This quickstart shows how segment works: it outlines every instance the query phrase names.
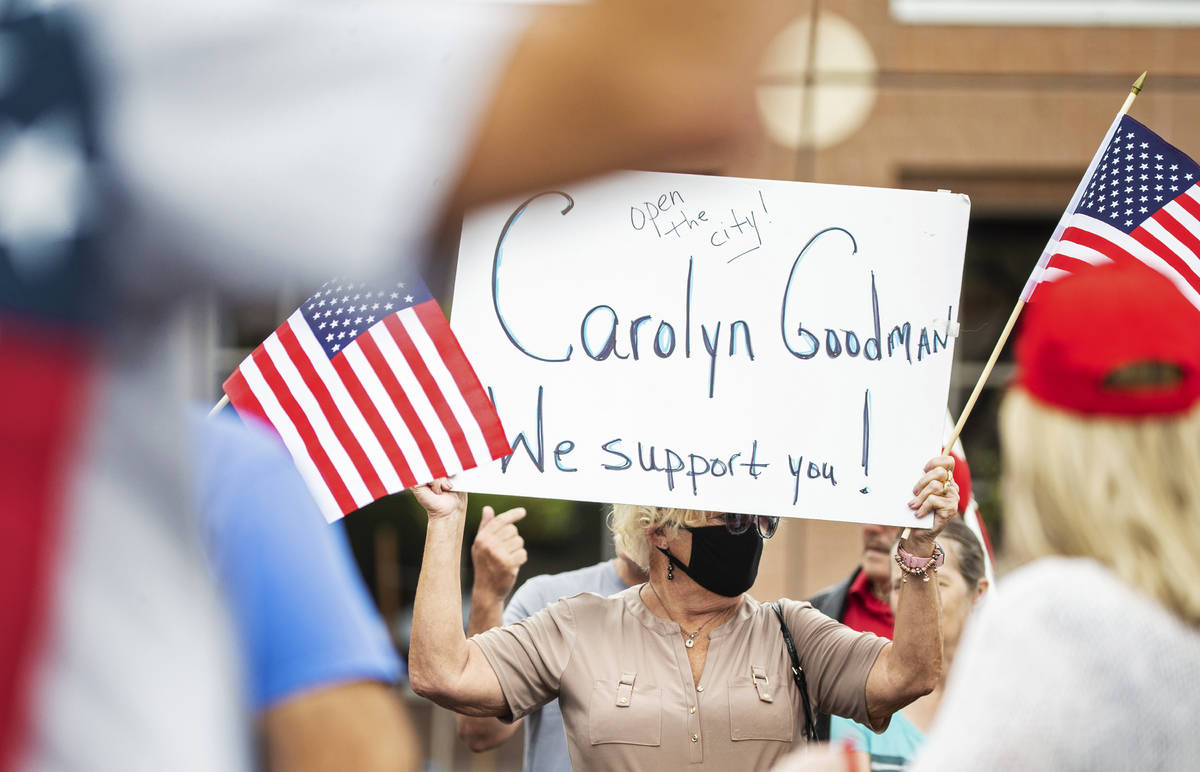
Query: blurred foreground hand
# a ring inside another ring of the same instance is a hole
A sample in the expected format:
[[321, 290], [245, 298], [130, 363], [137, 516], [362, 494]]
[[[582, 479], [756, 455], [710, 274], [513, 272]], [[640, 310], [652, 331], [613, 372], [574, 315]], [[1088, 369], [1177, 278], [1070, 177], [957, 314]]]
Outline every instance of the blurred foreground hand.
[[772, 772], [867, 772], [866, 768], [860, 765], [852, 747], [848, 745], [823, 744], [814, 746], [806, 746], [784, 758], [780, 763], [773, 767]]

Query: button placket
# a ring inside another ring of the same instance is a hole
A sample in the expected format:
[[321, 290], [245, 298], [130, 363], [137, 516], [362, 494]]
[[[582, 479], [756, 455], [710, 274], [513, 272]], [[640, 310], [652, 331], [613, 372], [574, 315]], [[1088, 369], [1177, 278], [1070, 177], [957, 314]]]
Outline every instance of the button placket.
[[[703, 680], [699, 685], [694, 682], [689, 661], [686, 655], [686, 649], [678, 647], [676, 654], [683, 690], [681, 695], [683, 699], [681, 707], [685, 709], [685, 744], [688, 748], [688, 764], [704, 763], [703, 743], [703, 734], [701, 730], [701, 717], [699, 700], [703, 695]], [[709, 656], [711, 657], [712, 651], [710, 647]]]
[[703, 748], [701, 727], [700, 700], [703, 696], [704, 684], [694, 684], [692, 694], [685, 693], [685, 699], [687, 706], [687, 733], [691, 752], [690, 759], [693, 763], [703, 762]]

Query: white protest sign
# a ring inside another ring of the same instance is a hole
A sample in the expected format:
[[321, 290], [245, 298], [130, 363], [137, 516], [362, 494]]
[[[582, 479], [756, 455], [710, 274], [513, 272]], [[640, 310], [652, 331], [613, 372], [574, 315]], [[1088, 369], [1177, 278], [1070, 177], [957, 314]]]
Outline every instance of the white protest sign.
[[940, 446], [952, 361], [969, 207], [963, 195], [658, 173], [629, 172], [473, 212], [463, 226], [451, 325], [497, 406], [514, 450], [513, 456], [461, 474], [456, 485], [469, 491], [909, 525], [911, 488]]

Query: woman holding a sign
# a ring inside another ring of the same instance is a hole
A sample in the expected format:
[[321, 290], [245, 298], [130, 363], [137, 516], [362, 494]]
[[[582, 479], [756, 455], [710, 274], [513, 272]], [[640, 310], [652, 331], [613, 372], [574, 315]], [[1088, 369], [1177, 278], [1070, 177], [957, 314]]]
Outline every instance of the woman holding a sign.
[[[916, 484], [910, 505], [919, 526], [897, 552], [906, 579], [899, 593], [894, 642], [848, 629], [802, 602], [759, 603], [745, 595], [755, 579], [764, 539], [773, 535], [777, 518], [649, 507], [615, 506], [612, 525], [623, 551], [648, 570], [650, 580], [609, 598], [584, 594], [558, 601], [526, 620], [466, 639], [463, 632], [459, 565], [467, 499], [442, 480], [413, 490], [430, 517], [410, 639], [410, 673], [414, 690], [440, 704], [463, 714], [514, 719], [556, 697], [560, 699], [574, 769], [672, 769], [696, 763], [715, 769], [766, 769], [808, 735], [815, 711], [845, 715], [877, 729], [885, 728], [893, 712], [931, 690], [939, 679], [942, 655], [937, 582], [928, 581], [945, 557], [934, 539], [957, 512], [958, 492], [951, 479], [952, 457], [931, 459]], [[795, 677], [789, 648], [795, 648], [801, 668]]]

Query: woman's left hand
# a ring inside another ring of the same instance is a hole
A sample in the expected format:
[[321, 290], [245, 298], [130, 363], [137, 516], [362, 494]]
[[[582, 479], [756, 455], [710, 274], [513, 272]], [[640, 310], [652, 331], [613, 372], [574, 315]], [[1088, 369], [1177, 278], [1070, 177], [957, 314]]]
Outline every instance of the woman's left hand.
[[951, 519], [958, 516], [959, 490], [953, 479], [954, 458], [949, 455], [941, 455], [933, 458], [926, 464], [924, 473], [913, 488], [914, 497], [907, 503], [917, 519], [923, 519], [932, 514], [934, 519], [927, 530], [912, 531], [909, 541], [928, 541], [930, 545]]

